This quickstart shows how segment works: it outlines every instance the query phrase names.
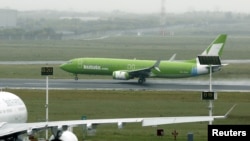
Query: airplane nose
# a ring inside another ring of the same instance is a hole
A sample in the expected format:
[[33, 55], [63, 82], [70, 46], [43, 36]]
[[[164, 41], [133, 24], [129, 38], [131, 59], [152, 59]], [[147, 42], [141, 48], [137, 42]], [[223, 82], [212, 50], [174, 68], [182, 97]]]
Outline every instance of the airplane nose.
[[59, 66], [61, 69], [66, 71], [66, 63], [64, 63]]
[[72, 61], [68, 61], [68, 62], [63, 63], [59, 66], [60, 68], [61, 69], [67, 72], [71, 72], [72, 70], [72, 65], [73, 67]]

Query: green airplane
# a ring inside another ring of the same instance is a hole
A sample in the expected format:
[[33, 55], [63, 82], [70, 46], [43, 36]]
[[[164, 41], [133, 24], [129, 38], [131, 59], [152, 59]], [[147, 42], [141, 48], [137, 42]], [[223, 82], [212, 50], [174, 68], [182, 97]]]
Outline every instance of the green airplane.
[[[106, 75], [112, 75], [113, 79], [122, 80], [127, 80], [131, 79], [138, 78], [138, 83], [142, 84], [147, 80], [145, 79], [150, 77], [163, 78], [181, 78], [192, 77], [211, 73], [210, 72], [210, 68], [214, 72], [221, 70], [221, 67], [225, 65], [221, 64], [213, 65], [204, 64], [200, 63], [199, 55], [193, 59], [182, 61], [174, 61], [175, 55], [174, 55], [168, 60], [147, 60], [125, 59], [103, 58], [77, 58], [70, 60], [65, 63], [60, 65], [61, 69], [67, 72], [75, 74], [75, 80], [78, 80], [78, 74]], [[200, 56], [208, 56], [215, 57], [219, 58], [222, 54], [223, 49], [226, 41], [227, 35], [225, 34], [220, 34], [207, 48], [205, 51], [200, 54]], [[214, 58], [208, 58], [208, 61]]]

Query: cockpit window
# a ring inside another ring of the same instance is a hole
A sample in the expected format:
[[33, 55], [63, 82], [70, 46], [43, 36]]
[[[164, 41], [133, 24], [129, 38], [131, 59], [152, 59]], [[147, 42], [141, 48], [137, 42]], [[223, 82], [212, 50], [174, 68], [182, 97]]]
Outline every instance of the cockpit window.
[[65, 62], [68, 64], [72, 64], [72, 61], [67, 61], [69, 62]]

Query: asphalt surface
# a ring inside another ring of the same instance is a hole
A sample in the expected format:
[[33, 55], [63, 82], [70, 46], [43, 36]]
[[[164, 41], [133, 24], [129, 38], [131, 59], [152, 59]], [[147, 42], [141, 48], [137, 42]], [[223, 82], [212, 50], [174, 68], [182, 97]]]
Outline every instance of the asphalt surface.
[[[49, 89], [56, 89], [87, 90], [132, 90], [137, 91], [135, 90], [162, 91], [168, 91], [172, 90], [181, 91], [209, 91], [209, 81], [194, 80], [166, 79], [147, 79], [147, 82], [143, 84], [138, 84], [136, 78], [135, 80], [121, 81], [123, 80], [102, 79], [78, 80], [76, 81], [72, 79], [48, 79], [48, 85]], [[3, 89], [7, 88], [16, 89], [46, 89], [46, 79], [0, 79], [0, 88]], [[235, 81], [231, 80], [217, 80], [212, 82], [212, 89], [215, 91], [225, 91], [246, 92], [250, 92], [250, 80], [239, 80]]]

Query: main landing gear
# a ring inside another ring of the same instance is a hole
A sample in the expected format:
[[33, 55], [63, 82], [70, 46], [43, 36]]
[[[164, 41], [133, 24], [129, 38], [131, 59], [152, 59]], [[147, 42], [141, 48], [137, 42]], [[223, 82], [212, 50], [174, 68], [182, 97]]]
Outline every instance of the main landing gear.
[[77, 82], [78, 78], [77, 74], [73, 74], [76, 76], [74, 78]]
[[144, 77], [139, 77], [138, 82], [138, 84], [144, 84], [142, 83], [146, 82], [146, 78]]

